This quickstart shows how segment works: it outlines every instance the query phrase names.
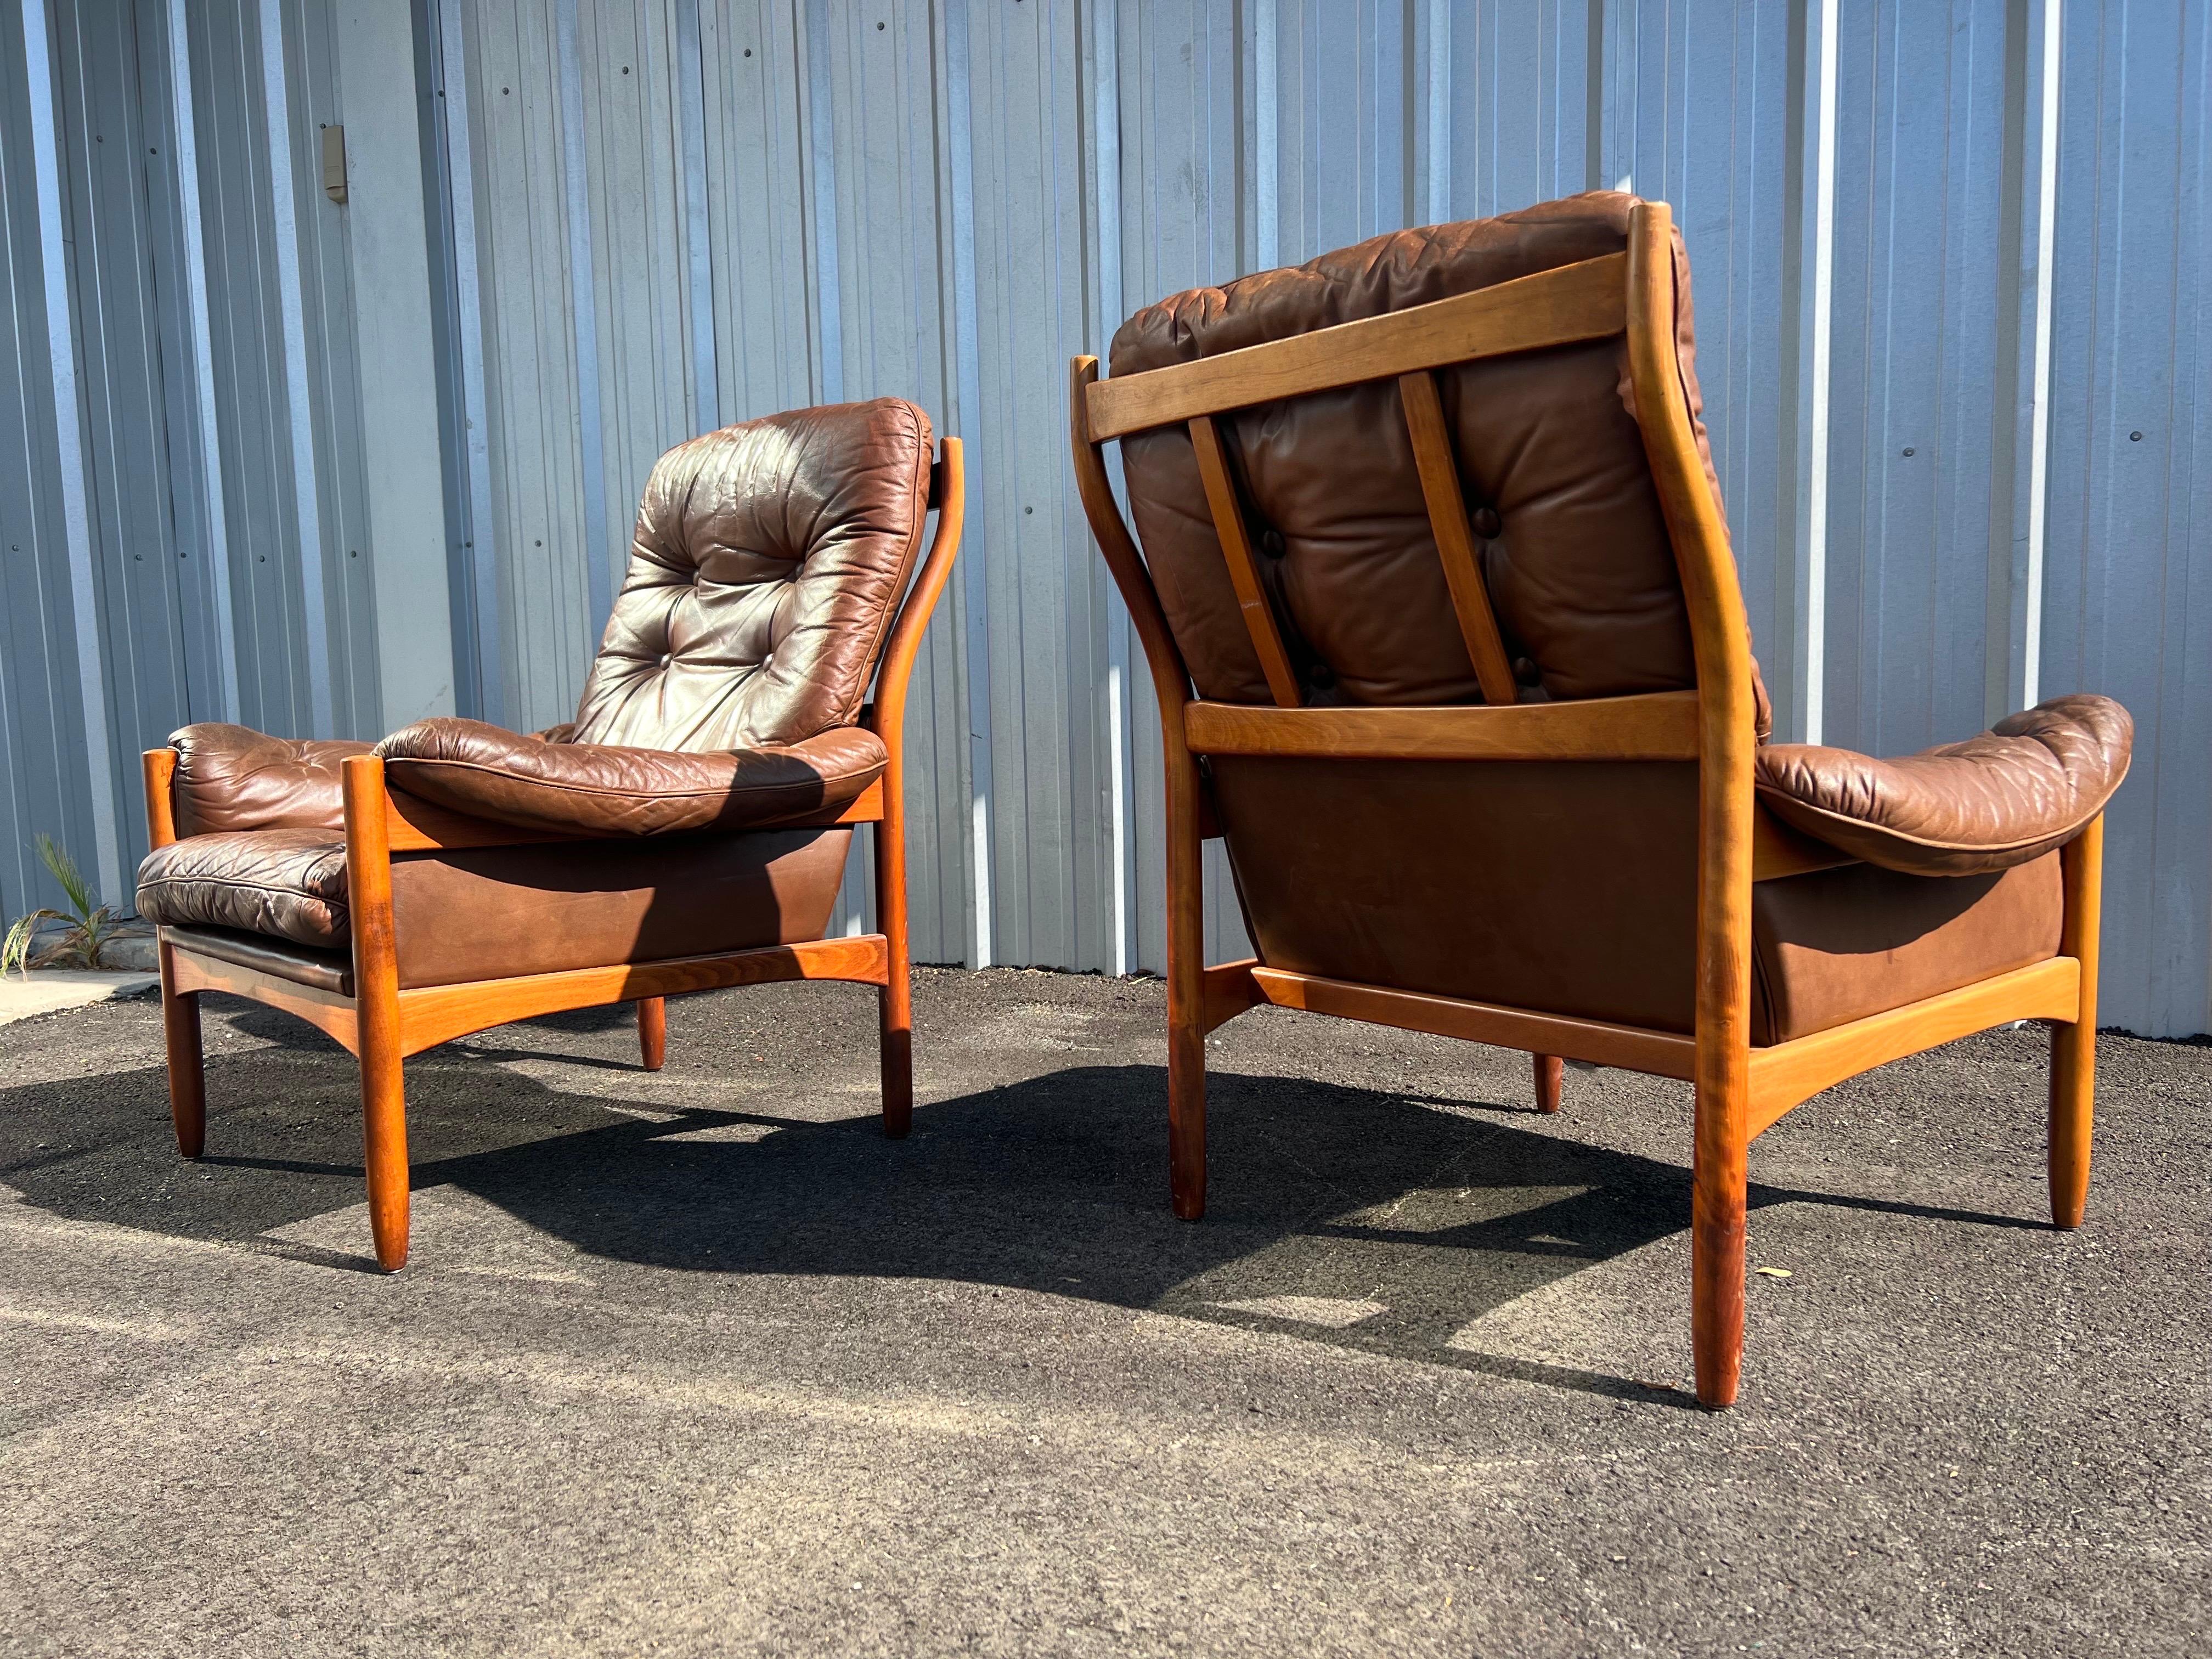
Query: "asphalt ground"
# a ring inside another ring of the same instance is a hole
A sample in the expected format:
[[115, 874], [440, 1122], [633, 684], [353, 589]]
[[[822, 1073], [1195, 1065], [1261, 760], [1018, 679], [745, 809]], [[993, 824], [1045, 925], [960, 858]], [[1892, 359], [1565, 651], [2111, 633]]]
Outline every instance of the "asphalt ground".
[[1689, 1096], [1680, 1084], [1571, 1067], [1562, 1115], [1533, 1114], [1525, 1056], [1269, 1009], [1242, 1016], [1212, 1040], [1212, 1211], [1185, 1224], [1166, 1206], [1162, 988], [1078, 975], [930, 971], [917, 981], [918, 1117], [904, 1143], [877, 1131], [872, 994], [826, 984], [750, 988], [672, 1003], [667, 1070], [640, 1072], [626, 1009], [504, 1027], [410, 1063], [415, 1256], [395, 1278], [371, 1270], [351, 1060], [283, 1015], [210, 999], [208, 1158], [180, 1162], [167, 1125], [157, 1007], [143, 999], [16, 1023], [0, 1041], [0, 1652], [149, 1656], [792, 1654], [2177, 1655], [2212, 1653], [2212, 1048], [2103, 1037], [2097, 1164], [2084, 1228], [2050, 1230], [2041, 1175], [2045, 1035], [1990, 1033], [1838, 1088], [1791, 1115], [1753, 1147], [1754, 1263], [1746, 1363], [1739, 1408], [1709, 1415], [1687, 1394]]

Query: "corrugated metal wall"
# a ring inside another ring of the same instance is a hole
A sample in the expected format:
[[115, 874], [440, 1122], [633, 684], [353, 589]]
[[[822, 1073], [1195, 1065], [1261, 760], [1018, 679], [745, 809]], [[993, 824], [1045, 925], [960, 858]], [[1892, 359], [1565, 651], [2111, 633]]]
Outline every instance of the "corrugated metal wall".
[[0, 355], [0, 509], [5, 532], [5, 662], [0, 662], [0, 910], [10, 915], [58, 898], [31, 854], [33, 836], [50, 832], [70, 848], [106, 896], [124, 898], [146, 835], [137, 756], [185, 720], [234, 719], [286, 732], [350, 732], [375, 723], [376, 670], [342, 211], [313, 186], [318, 120], [333, 119], [325, 7], [280, 0], [21, 0], [0, 9], [0, 155], [9, 349]]
[[[913, 869], [921, 956], [1122, 971], [1160, 961], [1158, 741], [1145, 676], [1073, 499], [1064, 454], [1064, 365], [1144, 301], [1408, 224], [1491, 212], [1599, 185], [1672, 200], [1697, 272], [1701, 377], [1759, 651], [1787, 732], [1892, 752], [1963, 735], [2038, 696], [2088, 688], [2122, 696], [2139, 720], [2138, 768], [2113, 814], [2108, 872], [2106, 1018], [2156, 1033], [2212, 1028], [2212, 455], [2197, 400], [2206, 384], [2208, 9], [2173, 0], [423, 0], [423, 88], [433, 100], [448, 477], [459, 703], [520, 727], [565, 717], [626, 556], [630, 511], [653, 458], [693, 431], [782, 406], [896, 392], [967, 438], [974, 495], [968, 558], [926, 653], [913, 737], [927, 786]], [[313, 125], [331, 106], [331, 0], [228, 0], [191, 10], [202, 253], [150, 209], [143, 257], [157, 281], [149, 326], [191, 332], [198, 397], [170, 398], [168, 457], [179, 547], [227, 545], [233, 706], [276, 726], [374, 725], [374, 644], [355, 558], [341, 210], [306, 185]], [[36, 67], [21, 25], [36, 15], [59, 41], [91, 11], [135, 17], [139, 52], [184, 0], [24, 0], [0, 27], [1, 191], [15, 358], [0, 385], [0, 500], [11, 542], [0, 835], [53, 823], [89, 847], [105, 795], [120, 846], [136, 845], [126, 793], [85, 787], [83, 708], [99, 710], [118, 775], [137, 744], [138, 691], [80, 675], [87, 574], [101, 617], [118, 614], [96, 488], [100, 405], [57, 416], [44, 321], [57, 290], [40, 215], [81, 185], [27, 137], [70, 130], [65, 72]], [[209, 604], [178, 576], [172, 679], [209, 660]], [[208, 272], [198, 331], [161, 310], [163, 260]], [[1242, 944], [1224, 880], [1209, 921], [1218, 951]], [[179, 424], [222, 453], [221, 489], [206, 489]], [[24, 902], [19, 848], [0, 846], [0, 902]], [[263, 138], [276, 109], [295, 137], [273, 168]], [[88, 379], [82, 276], [69, 337]]]

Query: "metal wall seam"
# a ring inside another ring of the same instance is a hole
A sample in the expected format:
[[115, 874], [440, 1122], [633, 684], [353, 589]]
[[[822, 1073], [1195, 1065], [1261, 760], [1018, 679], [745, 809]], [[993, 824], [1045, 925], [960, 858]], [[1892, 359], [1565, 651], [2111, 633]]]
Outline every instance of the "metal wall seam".
[[1280, 114], [1279, 0], [1250, 0], [1252, 9], [1254, 102], [1255, 270], [1270, 270], [1280, 265]]
[[2001, 637], [2006, 645], [2002, 676], [1993, 674], [1988, 719], [2033, 706], [2039, 696], [2049, 484], [2051, 388], [2058, 173], [2063, 0], [2031, 0], [2027, 26], [2021, 32], [2019, 94], [2018, 181], [2014, 196], [2018, 219], [2017, 343], [2011, 456], [2008, 543], [2002, 565], [2008, 587]]
[[[1103, 696], [1109, 781], [1106, 804], [1109, 838], [1109, 969], [1117, 976], [1133, 971], [1137, 952], [1133, 904], [1135, 880], [1134, 805], [1129, 783], [1133, 761], [1131, 731], [1131, 626], [1124, 604], [1109, 583], [1105, 600], [1107, 678]], [[1101, 355], [1123, 315], [1118, 9], [1113, 3], [1100, 3], [1091, 12], [1094, 231], [1092, 257], [1097, 298], [1096, 342]]]
[[74, 316], [64, 246], [59, 113], [46, 0], [22, 0], [27, 79], [49, 349], [54, 383], [53, 406], [81, 704], [99, 879], [104, 891], [118, 896], [124, 890], [113, 765], [85, 471], [84, 437], [81, 425]]
[[699, 0], [676, 0], [676, 64], [686, 245], [690, 279], [689, 305], [695, 430], [702, 433], [720, 428], [716, 330], [707, 174], [708, 159], [704, 102], [704, 72]]
[[198, 424], [208, 537], [208, 563], [215, 616], [224, 717], [234, 723], [240, 719], [240, 676], [231, 598], [229, 550], [210, 315], [208, 274], [202, 213], [186, 0], [167, 0], [176, 172], [179, 191], [187, 289], [185, 313], [191, 337], [195, 410]]
[[1796, 327], [1797, 411], [1793, 524], [1790, 527], [1794, 570], [1787, 732], [1805, 743], [1820, 743], [1825, 723], [1825, 701], [1833, 291], [1838, 0], [1809, 0], [1802, 64], [1802, 148], [1799, 166], [1802, 209], [1796, 230], [1799, 251]]
[[579, 46], [579, 0], [558, 0], [556, 13], [557, 91], [562, 131], [562, 165], [568, 259], [568, 288], [570, 300], [582, 464], [583, 527], [590, 608], [590, 647], [595, 649], [611, 613], [613, 594], [607, 548], [610, 531], [605, 484], [605, 460], [586, 153]]
[[493, 502], [474, 168], [474, 140], [464, 0], [430, 0], [437, 8], [437, 33], [441, 60], [453, 256], [464, 425], [466, 522], [460, 527], [471, 577], [479, 708], [485, 721], [503, 726], [507, 719], [505, 641]]
[[258, 27], [289, 428], [295, 511], [300, 540], [298, 556], [310, 696], [311, 736], [327, 738], [336, 735], [331, 669], [315, 446], [314, 413], [310, 395], [303, 283], [295, 185], [283, 0], [259, 0]]
[[1428, 0], [1425, 20], [1425, 180], [1424, 222], [1433, 224], [1449, 222], [1452, 217], [1453, 183], [1453, 128], [1457, 110], [1452, 90], [1453, 0]]
[[[983, 968], [994, 963], [993, 799], [992, 720], [987, 544], [982, 513], [970, 514], [963, 535], [962, 587], [965, 605], [965, 665], [969, 744], [973, 929], [969, 967]], [[970, 41], [968, 0], [945, 0], [947, 115], [951, 163], [954, 286], [954, 337], [959, 419], [963, 428], [979, 418], [982, 403], [975, 257]]]
[[810, 242], [813, 260], [812, 299], [821, 401], [832, 404], [844, 402], [843, 324], [838, 274], [836, 192], [837, 173], [829, 66], [830, 22], [826, 0], [807, 0], [799, 40], [803, 57], [801, 84], [805, 90], [811, 215]]

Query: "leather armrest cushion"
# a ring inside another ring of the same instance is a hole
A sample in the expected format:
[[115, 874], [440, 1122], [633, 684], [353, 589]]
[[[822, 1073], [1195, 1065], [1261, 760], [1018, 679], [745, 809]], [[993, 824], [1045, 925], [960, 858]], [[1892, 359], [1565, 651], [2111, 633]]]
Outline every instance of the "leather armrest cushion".
[[2007, 718], [1978, 738], [1886, 761], [1835, 748], [1798, 744], [1769, 745], [1757, 753], [1755, 781], [1759, 799], [1778, 817], [1808, 835], [1874, 865], [1911, 874], [1957, 876], [1997, 871], [2027, 862], [2074, 838], [2105, 806], [2126, 775], [2132, 750], [2133, 721], [2121, 705], [2101, 696], [2078, 695], [2053, 699]]
[[167, 739], [178, 757], [171, 786], [179, 836], [275, 829], [343, 830], [343, 760], [371, 751], [368, 743], [337, 740], [295, 740], [270, 736], [241, 726], [211, 722], [186, 726]]
[[577, 836], [613, 837], [781, 825], [833, 813], [850, 803], [883, 773], [887, 757], [880, 738], [864, 729], [841, 726], [793, 744], [733, 751], [692, 752], [550, 741], [461, 719], [436, 717], [404, 728], [378, 744], [390, 786], [471, 816], [532, 829]]

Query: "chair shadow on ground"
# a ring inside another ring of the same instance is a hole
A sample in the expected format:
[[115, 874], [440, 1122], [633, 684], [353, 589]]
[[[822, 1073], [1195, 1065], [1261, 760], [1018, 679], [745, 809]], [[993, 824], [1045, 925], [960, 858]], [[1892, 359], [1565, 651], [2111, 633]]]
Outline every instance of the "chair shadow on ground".
[[[1077, 1066], [921, 1106], [911, 1139], [885, 1140], [872, 1114], [823, 1120], [745, 1110], [682, 1109], [680, 1093], [651, 1102], [664, 1120], [485, 1061], [538, 1056], [508, 1028], [480, 1049], [456, 1045], [409, 1062], [415, 1188], [456, 1188], [587, 1257], [685, 1273], [906, 1276], [999, 1285], [1072, 1296], [1620, 1398], [1692, 1404], [1674, 1379], [1649, 1380], [1487, 1351], [1475, 1322], [1525, 1297], [1685, 1230], [1690, 1192], [1687, 1168], [1531, 1131], [1528, 1107], [1431, 1099], [1302, 1079], [1215, 1073], [1209, 1094], [1214, 1183], [1205, 1222], [1176, 1222], [1166, 1206], [1163, 1071], [1149, 1065]], [[276, 1045], [210, 1057], [209, 1156], [196, 1165], [179, 1160], [167, 1127], [164, 1074], [156, 1067], [0, 1090], [0, 1179], [52, 1213], [284, 1253], [334, 1267], [372, 1268], [364, 1218], [356, 1255], [270, 1237], [364, 1201], [351, 1058], [284, 1017], [257, 1011], [235, 1024]], [[1753, 1185], [1753, 1206], [1802, 1200], [1990, 1224], [2037, 1225], [2014, 1218]], [[560, 1018], [600, 1030], [628, 1016], [626, 1008]], [[601, 1069], [612, 1062], [550, 1052], [541, 1057]], [[814, 1085], [849, 1112], [848, 1086]], [[439, 1269], [419, 1249], [410, 1272]]]

